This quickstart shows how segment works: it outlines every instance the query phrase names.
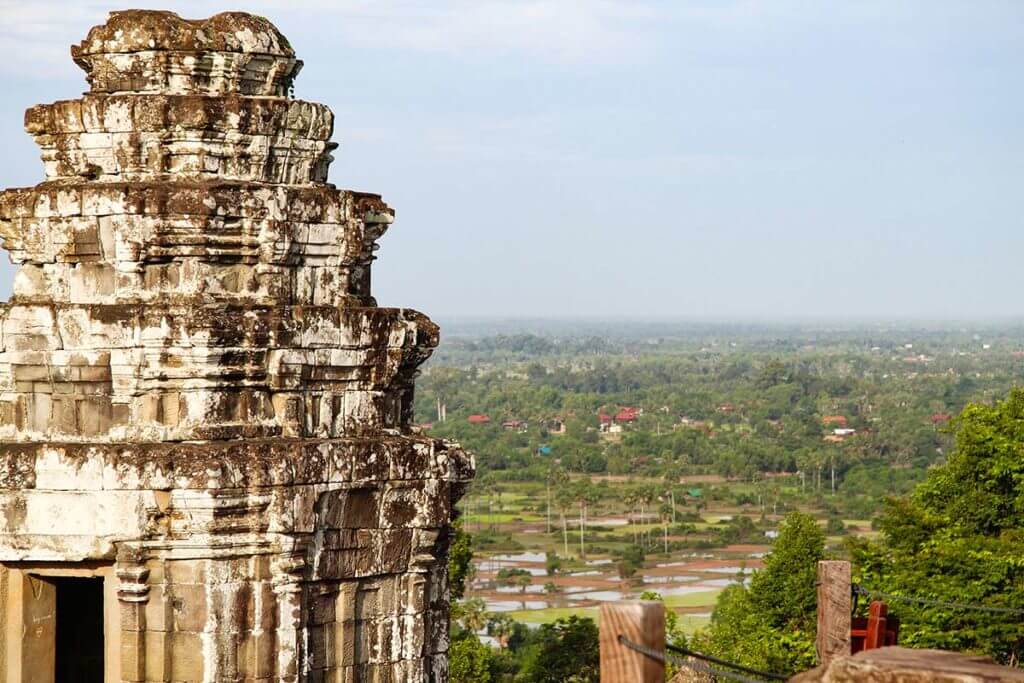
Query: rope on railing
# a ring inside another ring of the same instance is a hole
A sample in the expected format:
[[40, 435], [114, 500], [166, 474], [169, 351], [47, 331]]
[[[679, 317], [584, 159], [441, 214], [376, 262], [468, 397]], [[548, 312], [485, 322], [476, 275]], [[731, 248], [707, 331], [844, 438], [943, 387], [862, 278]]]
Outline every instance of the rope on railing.
[[[628, 648], [663, 663], [671, 662], [698, 672], [739, 683], [766, 683], [764, 679], [758, 678], [752, 678], [736, 672], [717, 668], [709, 665], [701, 661], [684, 658], [641, 645], [630, 640], [623, 635], [619, 635], [619, 643]], [[739, 666], [731, 664], [726, 663], [730, 666]]]
[[855, 594], [871, 598], [880, 598], [888, 601], [892, 601], [946, 608], [979, 611], [994, 613], [1024, 615], [1024, 609], [998, 607], [921, 598], [892, 594], [864, 587], [855, 583], [852, 588]]
[[768, 672], [748, 667], [709, 655], [686, 649], [669, 643], [665, 645], [667, 649], [684, 656], [698, 659], [759, 677], [774, 680], [788, 680], [791, 676]]

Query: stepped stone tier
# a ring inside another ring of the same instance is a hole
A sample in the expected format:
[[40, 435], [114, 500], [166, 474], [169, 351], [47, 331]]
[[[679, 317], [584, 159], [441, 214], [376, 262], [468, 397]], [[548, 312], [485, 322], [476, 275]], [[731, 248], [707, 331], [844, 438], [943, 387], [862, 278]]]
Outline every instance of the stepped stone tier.
[[376, 243], [394, 216], [377, 195], [341, 190], [327, 183], [333, 116], [324, 105], [289, 99], [300, 64], [287, 40], [265, 18], [229, 12], [201, 21], [185, 20], [168, 11], [118, 11], [71, 50], [92, 88], [82, 98], [29, 108], [25, 126], [42, 149], [46, 180], [35, 187], [0, 192], [0, 238], [18, 266], [12, 300], [0, 307], [0, 669], [9, 681], [447, 681], [448, 610], [447, 559], [454, 505], [473, 475], [472, 459], [456, 446], [411, 431], [414, 376], [439, 339], [437, 326], [415, 311], [377, 307], [369, 286]]

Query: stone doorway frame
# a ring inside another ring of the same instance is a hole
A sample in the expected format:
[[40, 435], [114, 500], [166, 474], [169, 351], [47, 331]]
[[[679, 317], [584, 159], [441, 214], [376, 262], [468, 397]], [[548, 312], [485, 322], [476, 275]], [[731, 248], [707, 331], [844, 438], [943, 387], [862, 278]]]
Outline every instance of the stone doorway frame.
[[53, 680], [34, 667], [51, 667], [56, 659], [26, 661], [24, 654], [24, 620], [26, 609], [25, 596], [31, 594], [33, 577], [52, 578], [99, 578], [103, 580], [104, 664], [104, 683], [121, 683], [121, 619], [118, 592], [119, 581], [113, 563], [81, 562], [76, 563], [56, 562], [2, 562], [0, 566], [0, 625], [2, 636], [0, 640], [0, 683], [30, 683]]

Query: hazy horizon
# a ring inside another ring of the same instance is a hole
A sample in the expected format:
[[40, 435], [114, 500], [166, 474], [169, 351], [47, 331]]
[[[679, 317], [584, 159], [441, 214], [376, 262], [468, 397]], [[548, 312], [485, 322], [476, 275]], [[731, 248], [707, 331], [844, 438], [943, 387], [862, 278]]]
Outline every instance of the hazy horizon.
[[[374, 265], [374, 293], [380, 304], [416, 308], [441, 321], [461, 318], [714, 320], [740, 322], [990, 322], [1024, 317], [1018, 298], [1018, 255], [1024, 251], [1020, 182], [1024, 175], [1023, 96], [1015, 86], [1024, 55], [1024, 4], [1010, 1], [861, 2], [647, 2], [639, 0], [451, 0], [429, 3], [401, 0], [257, 0], [241, 4], [133, 1], [130, 6], [172, 9], [191, 19], [234, 8], [266, 15], [287, 36], [305, 65], [295, 84], [295, 97], [325, 103], [335, 111], [337, 150], [330, 181], [341, 187], [381, 193], [398, 214]], [[64, 0], [33, 3], [0, 0], [0, 143], [6, 150], [0, 187], [33, 185], [43, 178], [37, 149], [22, 128], [23, 111], [34, 104], [77, 97], [87, 86], [67, 50], [118, 5]], [[0, 296], [8, 296], [13, 268], [0, 264]]]

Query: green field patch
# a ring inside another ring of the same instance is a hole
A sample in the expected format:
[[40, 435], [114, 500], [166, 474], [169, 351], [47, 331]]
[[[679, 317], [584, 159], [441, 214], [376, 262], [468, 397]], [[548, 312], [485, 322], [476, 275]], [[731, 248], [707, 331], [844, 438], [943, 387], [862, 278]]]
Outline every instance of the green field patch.
[[713, 590], [675, 595], [664, 596], [663, 599], [668, 607], [714, 607], [718, 596], [723, 591], [720, 589], [713, 589]]
[[678, 622], [685, 633], [689, 636], [693, 635], [696, 631], [706, 626], [710, 622], [710, 618], [706, 616], [700, 615], [678, 614]]
[[503, 512], [501, 513], [488, 513], [474, 514], [463, 517], [464, 525], [480, 524], [484, 525], [491, 524], [520, 522], [527, 522], [534, 523], [540, 521], [544, 518], [534, 513], [526, 512]]

